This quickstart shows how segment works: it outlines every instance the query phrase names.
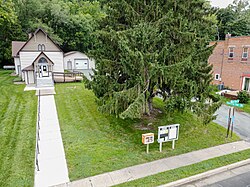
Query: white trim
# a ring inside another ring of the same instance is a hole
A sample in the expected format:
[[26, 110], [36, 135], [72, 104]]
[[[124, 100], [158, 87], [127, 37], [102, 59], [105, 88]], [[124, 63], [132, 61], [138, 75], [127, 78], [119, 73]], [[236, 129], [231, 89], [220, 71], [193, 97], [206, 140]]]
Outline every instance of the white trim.
[[[242, 59], [247, 59], [248, 58], [248, 47], [243, 47], [242, 56]], [[246, 53], [247, 55], [245, 58], [243, 55]], [[247, 49], [247, 52], [245, 52], [244, 53], [244, 49]]]
[[[234, 58], [234, 48], [236, 47], [230, 47], [229, 45], [228, 50], [228, 58]], [[230, 52], [230, 49], [233, 49], [233, 52]], [[232, 54], [232, 57], [230, 57], [230, 54]]]
[[[215, 75], [214, 79], [217, 80], [221, 81], [219, 80], [221, 80], [220, 74], [215, 74]], [[218, 75], [218, 79], [217, 77]]]
[[[242, 86], [242, 90], [244, 90], [246, 78], [250, 79], [250, 77], [244, 77], [243, 79]], [[245, 91], [250, 91], [250, 84], [248, 90]]]

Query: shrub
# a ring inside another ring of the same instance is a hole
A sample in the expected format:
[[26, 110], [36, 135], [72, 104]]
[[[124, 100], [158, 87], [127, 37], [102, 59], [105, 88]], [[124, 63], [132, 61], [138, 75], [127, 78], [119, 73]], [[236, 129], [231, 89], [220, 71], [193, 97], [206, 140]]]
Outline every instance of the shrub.
[[249, 99], [249, 94], [245, 91], [240, 91], [238, 94], [238, 98], [240, 103], [248, 103]]

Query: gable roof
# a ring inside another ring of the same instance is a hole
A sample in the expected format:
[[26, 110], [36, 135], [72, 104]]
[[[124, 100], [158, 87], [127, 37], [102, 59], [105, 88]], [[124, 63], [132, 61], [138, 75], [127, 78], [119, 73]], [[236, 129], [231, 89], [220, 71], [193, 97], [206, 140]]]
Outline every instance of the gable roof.
[[52, 60], [43, 52], [41, 52], [32, 63], [33, 65], [35, 61], [37, 61], [38, 58], [42, 55], [43, 55], [53, 64], [54, 64]]
[[26, 42], [20, 41], [12, 41], [12, 57], [16, 57], [19, 55], [17, 55], [20, 49], [23, 47]]
[[61, 52], [63, 52], [60, 46], [54, 41], [52, 39], [42, 28], [38, 28], [27, 41], [26, 43], [25, 41], [25, 44], [18, 50], [17, 55], [19, 55], [19, 53], [27, 44], [28, 42], [29, 44], [29, 42], [34, 36], [35, 35], [40, 31], [44, 33], [57, 47]]

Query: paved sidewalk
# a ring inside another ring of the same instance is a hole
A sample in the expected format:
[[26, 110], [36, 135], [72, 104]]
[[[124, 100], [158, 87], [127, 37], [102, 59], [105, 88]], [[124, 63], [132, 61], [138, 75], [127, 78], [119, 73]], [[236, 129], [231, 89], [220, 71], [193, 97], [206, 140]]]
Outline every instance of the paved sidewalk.
[[143, 164], [130, 167], [115, 171], [102, 174], [76, 181], [59, 185], [61, 187], [78, 187], [82, 186], [87, 187], [98, 187], [111, 186], [119, 184], [141, 178], [156, 174], [162, 172], [189, 165], [196, 163], [216, 157], [237, 152], [248, 149], [250, 149], [250, 142], [242, 141], [238, 141], [240, 142], [235, 142], [205, 149], [200, 150], [180, 155], [162, 159], [155, 161]]
[[40, 140], [38, 141], [39, 147], [38, 162], [40, 171], [35, 170], [35, 187], [45, 187], [59, 184], [69, 182], [68, 172], [67, 165], [65, 157], [64, 149], [61, 136], [59, 123], [56, 108], [54, 97], [53, 95], [40, 96]]

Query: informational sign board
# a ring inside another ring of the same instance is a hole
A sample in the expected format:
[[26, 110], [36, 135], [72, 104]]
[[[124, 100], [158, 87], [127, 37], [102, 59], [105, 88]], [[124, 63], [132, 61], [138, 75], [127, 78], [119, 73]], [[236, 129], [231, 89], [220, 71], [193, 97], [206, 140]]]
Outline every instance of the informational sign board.
[[179, 128], [180, 124], [172, 124], [174, 125], [163, 126], [159, 126], [158, 129], [158, 140], [157, 140], [160, 145], [160, 153], [162, 150], [162, 143], [165, 142], [172, 141], [172, 149], [174, 149], [175, 145], [175, 140], [178, 140], [179, 132]]
[[162, 126], [158, 127], [158, 140], [159, 144], [161, 142], [165, 142], [169, 141], [178, 140], [179, 130], [179, 124], [173, 124], [175, 125]]
[[148, 133], [146, 134], [142, 134], [142, 143], [145, 144], [149, 144], [154, 143], [154, 133]]

